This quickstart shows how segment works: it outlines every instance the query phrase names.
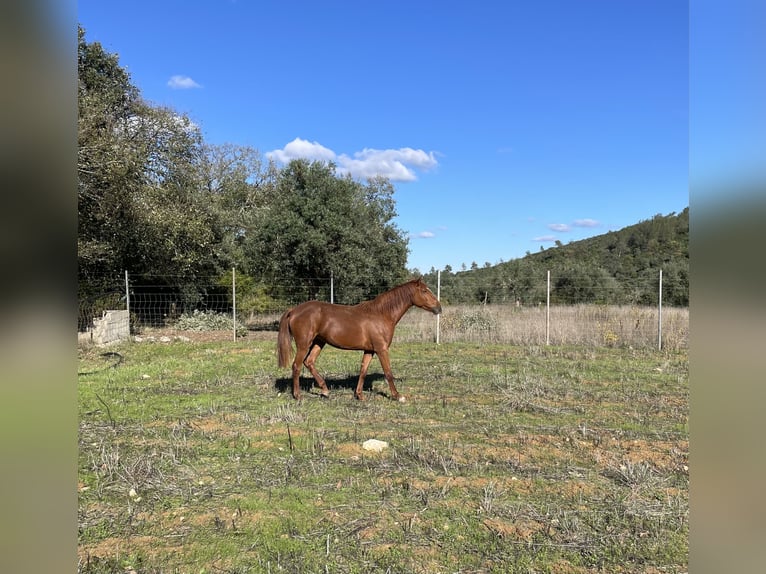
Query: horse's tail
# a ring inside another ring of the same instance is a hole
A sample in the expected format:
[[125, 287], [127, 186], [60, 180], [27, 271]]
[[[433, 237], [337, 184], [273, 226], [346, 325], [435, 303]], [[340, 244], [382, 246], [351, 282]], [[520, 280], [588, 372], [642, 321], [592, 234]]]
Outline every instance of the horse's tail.
[[292, 337], [289, 324], [290, 315], [292, 310], [288, 310], [281, 316], [280, 322], [277, 347], [278, 367], [283, 368], [288, 367], [291, 363], [293, 351], [292, 344]]

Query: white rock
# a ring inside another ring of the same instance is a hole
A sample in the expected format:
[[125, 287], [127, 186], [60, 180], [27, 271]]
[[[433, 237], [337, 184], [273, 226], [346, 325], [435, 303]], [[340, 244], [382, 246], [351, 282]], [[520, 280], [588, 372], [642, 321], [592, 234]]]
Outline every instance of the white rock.
[[362, 444], [362, 448], [369, 451], [380, 452], [389, 446], [387, 442], [374, 439], [369, 439]]

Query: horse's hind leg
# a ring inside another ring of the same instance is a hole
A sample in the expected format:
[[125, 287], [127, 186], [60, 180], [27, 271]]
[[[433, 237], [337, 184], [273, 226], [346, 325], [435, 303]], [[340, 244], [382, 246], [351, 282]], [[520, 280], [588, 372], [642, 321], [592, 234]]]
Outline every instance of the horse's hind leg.
[[293, 390], [292, 392], [293, 396], [296, 400], [300, 400], [301, 396], [300, 383], [300, 376], [302, 369], [302, 358], [306, 356], [308, 349], [307, 347], [302, 347], [298, 343], [295, 356], [292, 367]]
[[307, 360], [313, 345], [312, 339], [307, 336], [303, 335], [294, 337], [296, 345], [296, 352], [292, 366], [293, 390], [293, 396], [296, 400], [300, 400], [301, 396], [300, 381], [300, 376], [302, 371], [303, 365]]
[[363, 393], [363, 388], [364, 382], [368, 368], [374, 353], [370, 352], [364, 352], [360, 373], [356, 389], [354, 394], [355, 398], [361, 401], [365, 400]]
[[303, 362], [310, 371], [316, 382], [320, 388], [320, 395], [326, 398], [329, 397], [329, 390], [324, 379], [319, 373], [315, 367], [315, 363], [324, 346], [325, 342], [314, 342], [314, 344]]

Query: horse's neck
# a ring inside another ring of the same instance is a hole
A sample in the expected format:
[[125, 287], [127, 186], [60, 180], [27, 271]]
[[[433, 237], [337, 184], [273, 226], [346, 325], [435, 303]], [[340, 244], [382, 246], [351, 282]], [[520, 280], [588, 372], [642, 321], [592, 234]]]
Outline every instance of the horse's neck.
[[394, 308], [392, 308], [393, 311], [391, 315], [395, 327], [412, 305], [412, 303], [404, 301], [401, 304]]
[[389, 317], [395, 327], [398, 323], [413, 304], [411, 298], [407, 297], [394, 297], [383, 300], [373, 300], [369, 302], [376, 311], [382, 314], [389, 316]]

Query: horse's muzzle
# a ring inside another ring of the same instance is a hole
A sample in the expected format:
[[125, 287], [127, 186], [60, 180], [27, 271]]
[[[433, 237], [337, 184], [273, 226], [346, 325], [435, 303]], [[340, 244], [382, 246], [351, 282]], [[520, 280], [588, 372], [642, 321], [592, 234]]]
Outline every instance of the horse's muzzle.
[[440, 314], [442, 312], [442, 308], [440, 304], [432, 308], [431, 309], [432, 313], [436, 315]]

